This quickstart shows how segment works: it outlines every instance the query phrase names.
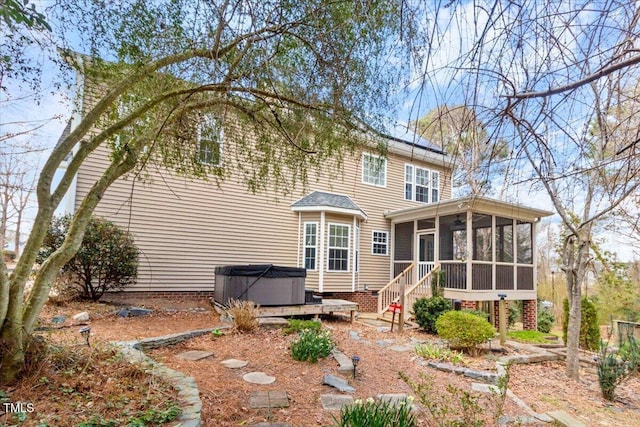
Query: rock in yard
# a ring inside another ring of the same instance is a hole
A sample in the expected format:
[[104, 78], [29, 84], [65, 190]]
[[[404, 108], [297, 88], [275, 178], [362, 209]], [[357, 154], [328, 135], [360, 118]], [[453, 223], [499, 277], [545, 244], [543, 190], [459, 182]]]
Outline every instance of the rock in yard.
[[65, 322], [66, 321], [66, 317], [63, 315], [57, 315], [52, 318], [51, 323], [56, 324], [60, 324]]
[[354, 393], [356, 391], [354, 387], [350, 386], [345, 380], [330, 374], [326, 374], [323, 379], [323, 384], [331, 386], [337, 389], [342, 392]]
[[146, 316], [152, 313], [153, 311], [154, 310], [137, 307], [130, 307], [128, 311], [129, 316], [135, 317]]
[[239, 369], [244, 367], [248, 365], [248, 362], [246, 361], [235, 359], [227, 359], [221, 362], [221, 364], [227, 368], [232, 369]]
[[76, 314], [72, 317], [73, 321], [78, 322], [85, 322], [90, 320], [90, 316], [89, 316], [88, 312], [84, 311], [86, 312], [81, 312]]

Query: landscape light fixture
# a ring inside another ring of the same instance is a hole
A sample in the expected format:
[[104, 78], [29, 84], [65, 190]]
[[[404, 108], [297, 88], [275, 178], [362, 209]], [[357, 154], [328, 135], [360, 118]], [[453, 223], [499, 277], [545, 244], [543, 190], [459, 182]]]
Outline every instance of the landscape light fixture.
[[356, 367], [360, 360], [360, 357], [356, 355], [353, 355], [351, 359], [352, 360], [353, 368], [353, 378], [357, 377], [356, 376]]
[[89, 326], [85, 326], [80, 329], [79, 332], [84, 339], [85, 339], [87, 346], [91, 347], [90, 346], [89, 339], [90, 337], [91, 329]]

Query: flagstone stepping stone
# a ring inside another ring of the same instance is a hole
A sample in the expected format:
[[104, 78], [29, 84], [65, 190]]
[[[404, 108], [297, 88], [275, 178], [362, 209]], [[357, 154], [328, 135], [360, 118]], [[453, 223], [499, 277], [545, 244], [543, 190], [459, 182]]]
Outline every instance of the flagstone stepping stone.
[[264, 385], [269, 384], [275, 382], [276, 378], [261, 372], [253, 372], [246, 374], [242, 377], [245, 382]]
[[343, 379], [330, 374], [328, 374], [323, 377], [323, 384], [328, 385], [337, 389], [342, 392], [346, 392], [353, 393], [356, 391], [354, 387], [351, 386]]
[[414, 350], [414, 346], [406, 345], [395, 345], [388, 347], [391, 350], [398, 352], [409, 352]]
[[402, 403], [400, 402], [407, 402], [407, 395], [404, 393], [392, 393], [388, 394], [380, 394], [377, 396], [380, 401], [386, 402], [392, 405], [398, 405]]
[[193, 361], [197, 361], [202, 359], [207, 358], [213, 355], [213, 352], [209, 351], [195, 350], [190, 350], [192, 351], [187, 351], [176, 355], [176, 357], [184, 360]]
[[239, 369], [244, 367], [248, 365], [248, 361], [246, 361], [235, 359], [227, 359], [221, 362], [221, 364], [227, 368], [232, 369]]
[[277, 390], [273, 391], [255, 391], [251, 392], [249, 404], [250, 408], [284, 408], [289, 407], [289, 400], [286, 392], [281, 390]]
[[335, 348], [332, 352], [334, 358], [340, 365], [338, 369], [339, 372], [352, 372], [354, 368], [351, 358], [348, 357], [343, 353]]
[[553, 411], [547, 413], [547, 415], [554, 419], [559, 425], [569, 427], [586, 427], [586, 425], [580, 421], [574, 418], [567, 413], [561, 410]]
[[323, 409], [328, 410], [341, 410], [345, 406], [349, 405], [353, 403], [353, 396], [330, 394], [321, 395], [321, 402]]

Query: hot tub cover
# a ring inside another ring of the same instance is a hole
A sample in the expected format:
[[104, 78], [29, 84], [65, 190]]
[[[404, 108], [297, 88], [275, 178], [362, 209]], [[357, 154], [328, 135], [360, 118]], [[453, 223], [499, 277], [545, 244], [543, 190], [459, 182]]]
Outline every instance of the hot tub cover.
[[279, 266], [268, 264], [264, 265], [238, 265], [215, 267], [215, 275], [234, 276], [248, 276], [270, 278], [301, 277], [306, 277], [306, 269], [302, 268]]

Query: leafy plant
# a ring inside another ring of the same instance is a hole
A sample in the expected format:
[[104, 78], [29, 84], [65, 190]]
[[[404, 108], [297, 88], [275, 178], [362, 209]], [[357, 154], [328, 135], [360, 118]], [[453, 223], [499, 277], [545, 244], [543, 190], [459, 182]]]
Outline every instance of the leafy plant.
[[227, 311], [233, 319], [233, 328], [235, 332], [246, 333], [253, 332], [259, 325], [257, 319], [257, 309], [255, 305], [252, 301], [247, 301], [230, 299], [228, 303], [228, 307]]
[[334, 346], [329, 331], [319, 331], [306, 329], [300, 332], [300, 336], [291, 344], [291, 352], [293, 359], [300, 361], [310, 361], [315, 363], [321, 358], [326, 358], [331, 352]]
[[544, 333], [550, 333], [553, 326], [555, 322], [555, 318], [551, 311], [545, 308], [539, 306], [537, 313], [537, 331]]
[[217, 328], [216, 328], [211, 331], [211, 335], [212, 339], [215, 339], [220, 337], [224, 335], [224, 334], [221, 329]]
[[600, 388], [604, 398], [610, 401], [614, 401], [616, 388], [632, 375], [640, 370], [640, 343], [632, 334], [628, 334], [623, 340], [617, 353], [612, 352], [608, 345], [612, 333], [610, 333], [607, 342], [601, 340], [597, 359], [596, 360], [596, 369]]
[[426, 359], [430, 359], [435, 360], [457, 364], [462, 364], [466, 363], [463, 354], [454, 350], [447, 348], [443, 348], [439, 346], [426, 343], [415, 347], [415, 351], [417, 355]]
[[485, 320], [489, 321], [490, 315], [490, 314], [484, 311], [478, 310], [472, 310], [466, 309], [462, 311], [481, 317]]
[[[581, 322], [579, 338], [579, 344], [580, 348], [594, 351], [599, 348], [601, 337], [596, 308], [592, 301], [585, 297], [582, 299], [581, 310]], [[564, 314], [563, 321], [563, 339], [566, 344], [567, 341], [567, 334], [569, 315], [569, 304], [567, 298], [563, 302], [563, 310]]]
[[484, 421], [482, 417], [485, 411], [480, 402], [480, 396], [461, 389], [449, 384], [445, 388], [446, 394], [441, 388], [435, 389], [433, 379], [423, 374], [420, 377], [421, 381], [417, 382], [413, 381], [405, 374], [400, 371], [399, 375], [412, 389], [421, 405], [426, 409], [436, 426], [469, 427], [480, 427], [485, 425]]
[[[108, 290], [121, 290], [136, 283], [138, 264], [138, 250], [130, 234], [114, 223], [103, 218], [91, 217], [80, 247], [75, 256], [64, 265], [62, 272], [67, 274], [68, 281], [66, 286], [70, 286], [77, 290], [81, 298], [96, 301]], [[50, 257], [62, 244], [68, 232], [72, 216], [68, 215], [53, 220], [36, 261], [41, 263]]]
[[513, 327], [520, 316], [521, 312], [517, 305], [518, 304], [509, 304], [508, 307], [508, 325], [509, 327]]
[[286, 335], [294, 333], [298, 333], [306, 329], [311, 330], [320, 331], [323, 325], [319, 321], [311, 320], [292, 319], [288, 319], [288, 327], [283, 330], [283, 333]]
[[364, 402], [360, 399], [355, 400], [353, 404], [343, 407], [340, 412], [339, 421], [334, 415], [333, 418], [336, 427], [410, 427], [417, 426], [417, 421], [411, 411], [411, 404], [413, 401], [413, 397], [409, 396], [406, 400], [398, 403], [393, 403], [386, 401], [376, 400], [369, 398]]
[[477, 354], [477, 346], [482, 343], [487, 341], [494, 337], [496, 333], [495, 329], [487, 320], [483, 319], [479, 316], [463, 311], [449, 311], [440, 316], [436, 322], [436, 328], [439, 336], [449, 341], [450, 346], [455, 349], [459, 349], [472, 354]]
[[413, 312], [416, 323], [424, 330], [429, 333], [436, 333], [436, 327], [435, 325], [438, 318], [444, 313], [451, 310], [451, 305], [449, 300], [441, 296], [436, 296], [429, 298], [420, 298], [416, 300], [413, 306]]

